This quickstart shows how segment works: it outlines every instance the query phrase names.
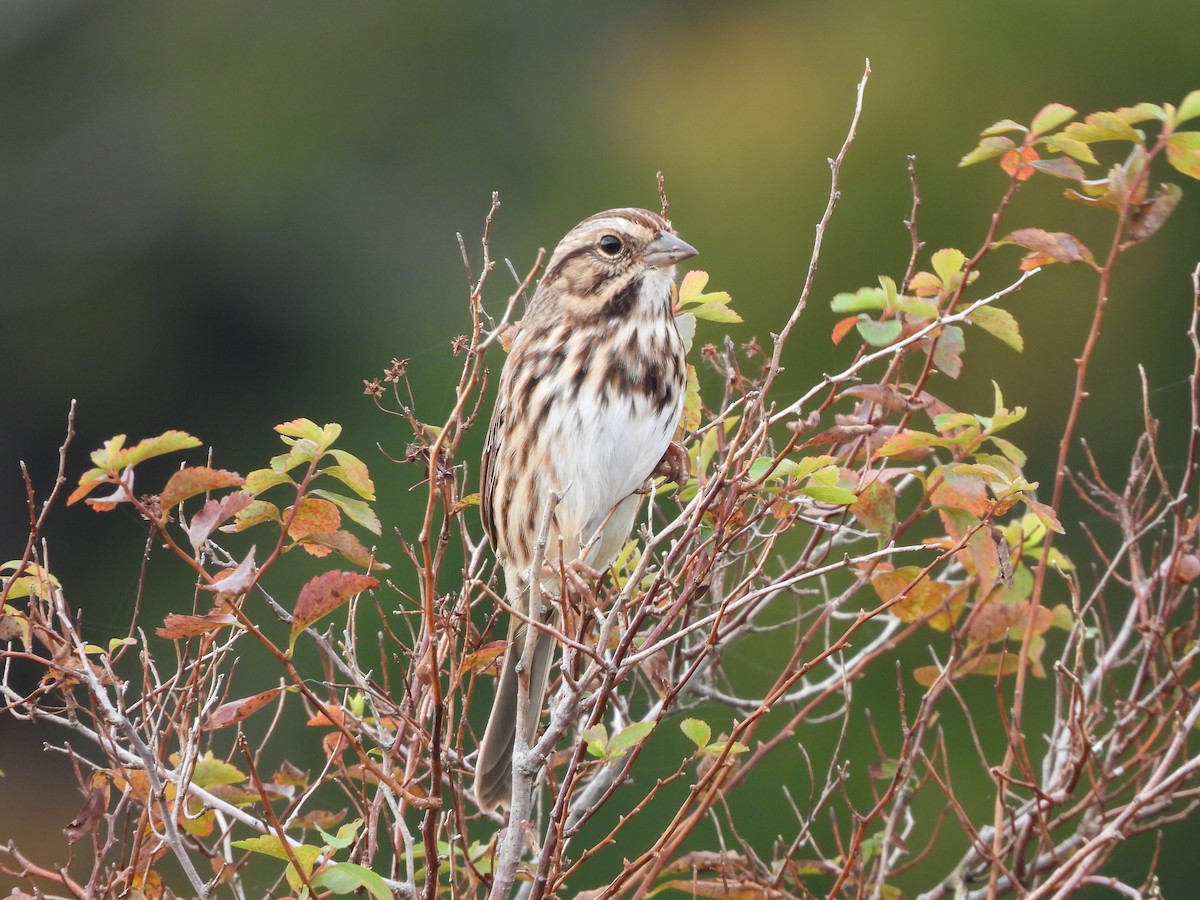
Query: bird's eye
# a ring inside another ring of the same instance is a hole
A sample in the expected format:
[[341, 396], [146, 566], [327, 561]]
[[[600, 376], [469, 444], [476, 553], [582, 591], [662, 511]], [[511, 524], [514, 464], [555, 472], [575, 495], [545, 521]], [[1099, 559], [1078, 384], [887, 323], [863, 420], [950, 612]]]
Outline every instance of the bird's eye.
[[599, 239], [598, 246], [601, 252], [610, 257], [614, 257], [618, 255], [622, 248], [622, 241], [616, 236], [611, 234], [607, 234]]

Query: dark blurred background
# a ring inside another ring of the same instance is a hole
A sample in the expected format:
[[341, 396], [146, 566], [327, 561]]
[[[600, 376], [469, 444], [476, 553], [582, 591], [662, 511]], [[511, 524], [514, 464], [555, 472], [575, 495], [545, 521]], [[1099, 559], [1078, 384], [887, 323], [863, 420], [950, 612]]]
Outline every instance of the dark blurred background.
[[[657, 207], [655, 172], [665, 172], [674, 222], [747, 322], [731, 329], [739, 341], [777, 329], [798, 293], [828, 186], [828, 163], [843, 139], [866, 56], [874, 71], [808, 318], [793, 346], [785, 395], [844, 363], [851, 350], [830, 348], [828, 298], [903, 271], [909, 252], [907, 154], [916, 154], [922, 194], [921, 231], [928, 246], [976, 250], [1005, 179], [994, 167], [955, 168], [985, 126], [1005, 116], [1027, 121], [1044, 102], [1061, 101], [1086, 112], [1146, 101], [1176, 103], [1200, 82], [1196, 51], [1200, 6], [1188, 4], [965, 2], [512, 4], [316, 3], [90, 4], [71, 0], [9, 0], [0, 6], [0, 318], [6, 361], [0, 387], [0, 558], [19, 556], [27, 524], [17, 460], [25, 460], [41, 492], [50, 486], [71, 398], [79, 403], [69, 474], [77, 478], [91, 449], [116, 432], [137, 438], [180, 427], [215, 447], [219, 465], [247, 472], [278, 450], [271, 425], [301, 415], [345, 425], [343, 444], [372, 465], [388, 525], [411, 523], [402, 491], [412, 477], [387, 465], [374, 443], [402, 453], [405, 432], [362, 396], [362, 380], [379, 374], [393, 356], [407, 357], [420, 411], [432, 421], [448, 411], [453, 389], [449, 340], [466, 328], [466, 279], [454, 233], [462, 232], [474, 256], [492, 190], [502, 197], [491, 246], [523, 271], [581, 217], [618, 204]], [[1083, 426], [1110, 472], [1119, 477], [1140, 425], [1138, 363], [1146, 365], [1156, 412], [1174, 442], [1186, 432], [1190, 273], [1200, 256], [1200, 191], [1194, 183], [1165, 231], [1127, 257], [1114, 287]], [[1030, 453], [1029, 476], [1047, 481], [1095, 286], [1087, 271], [1049, 270], [1009, 302], [1027, 337], [1023, 356], [981, 335], [968, 346], [964, 382], [951, 392], [966, 408], [991, 411], [991, 377], [1031, 414], [1013, 435]], [[56, 512], [49, 531], [52, 564], [98, 637], [124, 633], [133, 604], [144, 532], [133, 518], [74, 507]], [[81, 801], [60, 758], [37, 750], [60, 736], [5, 722], [0, 725], [0, 837], [43, 834], [52, 847]], [[1007, 226], [1044, 225], [1099, 242], [1110, 222], [1060, 199], [1061, 185], [1033, 182], [1016, 203]], [[981, 287], [998, 287], [1012, 277], [1018, 253], [1008, 249], [989, 260]], [[497, 271], [489, 300], [499, 305], [512, 281]], [[166, 610], [190, 601], [150, 596]], [[1190, 887], [1191, 868], [1166, 876]]]

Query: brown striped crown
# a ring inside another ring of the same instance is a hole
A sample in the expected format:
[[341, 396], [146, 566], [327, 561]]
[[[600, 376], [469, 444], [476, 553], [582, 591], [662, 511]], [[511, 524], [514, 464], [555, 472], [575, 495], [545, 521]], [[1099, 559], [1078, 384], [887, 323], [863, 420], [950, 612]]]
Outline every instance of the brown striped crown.
[[559, 314], [566, 312], [589, 317], [617, 318], [628, 314], [636, 300], [643, 275], [650, 269], [670, 269], [677, 262], [695, 255], [697, 251], [677, 236], [668, 220], [648, 210], [633, 208], [607, 210], [584, 219], [563, 238], [552, 255], [543, 278], [529, 308], [530, 316], [552, 314], [546, 307], [557, 304]]

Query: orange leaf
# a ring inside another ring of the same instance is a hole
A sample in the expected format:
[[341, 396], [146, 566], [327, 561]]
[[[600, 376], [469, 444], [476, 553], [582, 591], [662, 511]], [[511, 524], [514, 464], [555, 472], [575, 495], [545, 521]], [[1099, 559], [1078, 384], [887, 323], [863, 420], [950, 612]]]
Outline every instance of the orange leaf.
[[1027, 146], [1020, 151], [1010, 149], [1001, 156], [1000, 165], [1003, 171], [1010, 176], [1014, 176], [1021, 181], [1029, 179], [1037, 170], [1027, 164], [1040, 158], [1035, 149]]
[[843, 339], [855, 326], [860, 317], [856, 315], [844, 318], [838, 321], [835, 325], [832, 331], [831, 338], [834, 345], [838, 345]]
[[223, 704], [216, 709], [201, 726], [201, 730], [208, 731], [219, 729], [235, 723], [248, 717], [273, 701], [281, 692], [284, 688], [274, 688], [249, 697]]
[[341, 524], [341, 516], [339, 510], [332, 502], [314, 497], [306, 497], [297, 505], [288, 530], [289, 535], [296, 541], [311, 535], [329, 533], [337, 531]]
[[239, 486], [243, 483], [243, 478], [238, 473], [202, 466], [179, 469], [170, 478], [161, 495], [161, 505], [164, 511], [172, 508], [190, 497], [216, 489]]
[[170, 640], [184, 639], [197, 636], [237, 624], [238, 620], [235, 616], [225, 613], [214, 612], [203, 616], [171, 614], [165, 617], [163, 626], [156, 629], [157, 636]]

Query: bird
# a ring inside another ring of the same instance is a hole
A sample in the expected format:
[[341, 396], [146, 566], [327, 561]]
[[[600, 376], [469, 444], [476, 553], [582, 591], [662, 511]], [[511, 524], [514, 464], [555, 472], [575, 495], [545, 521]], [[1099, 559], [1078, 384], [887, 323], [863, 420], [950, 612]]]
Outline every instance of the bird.
[[[697, 254], [664, 217], [644, 209], [620, 208], [593, 214], [570, 230], [552, 253], [511, 345], [501, 373], [480, 466], [480, 507], [483, 526], [503, 571], [507, 604], [527, 617], [554, 624], [564, 569], [573, 563], [593, 572], [607, 568], [627, 541], [643, 495], [642, 488], [666, 456], [681, 416], [686, 388], [686, 349], [673, 316], [672, 303], [676, 264]], [[516, 730], [519, 672], [529, 672], [529, 702], [524, 739], [533, 745], [556, 650], [555, 636], [539, 628], [530, 658], [525, 658], [527, 623], [513, 616], [510, 621], [493, 704], [476, 761], [474, 793], [482, 811], [511, 805], [512, 761]], [[542, 571], [532, 572], [551, 491], [559, 494], [547, 530]]]

